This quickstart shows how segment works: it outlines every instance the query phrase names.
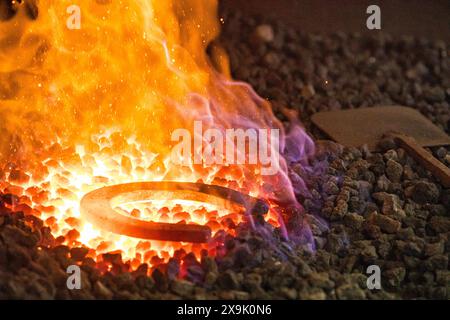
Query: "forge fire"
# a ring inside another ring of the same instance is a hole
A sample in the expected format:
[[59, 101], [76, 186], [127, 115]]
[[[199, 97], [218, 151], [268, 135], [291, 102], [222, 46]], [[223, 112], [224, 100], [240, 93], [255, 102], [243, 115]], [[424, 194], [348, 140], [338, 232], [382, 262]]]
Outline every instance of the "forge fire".
[[[220, 22], [216, 15], [217, 2], [185, 1], [181, 2], [131, 1], [122, 3], [84, 1], [73, 14], [86, 13], [77, 28], [69, 28], [64, 21], [81, 17], [67, 16], [67, 2], [40, 1], [39, 4], [19, 3], [16, 16], [2, 25], [6, 54], [14, 60], [4, 62], [5, 81], [22, 84], [15, 89], [6, 87], [5, 103], [11, 103], [11, 111], [4, 129], [12, 137], [3, 148], [2, 157], [8, 165], [2, 187], [13, 196], [10, 209], [41, 218], [59, 243], [73, 247], [84, 245], [92, 258], [110, 251], [119, 252], [136, 268], [143, 263], [167, 262], [177, 249], [192, 252], [200, 259], [202, 253], [215, 256], [217, 248], [212, 242], [205, 246], [191, 244], [208, 241], [209, 235], [201, 241], [154, 242], [139, 240], [153, 238], [141, 232], [139, 237], [128, 237], [104, 231], [107, 218], [93, 225], [80, 216], [80, 201], [84, 195], [99, 188], [124, 183], [165, 181], [194, 182], [221, 186], [274, 202], [266, 220], [274, 226], [284, 225], [284, 217], [276, 210], [275, 201], [289, 201], [301, 208], [292, 195], [292, 188], [280, 163], [272, 163], [271, 177], [263, 175], [266, 163], [257, 161], [259, 155], [274, 156], [280, 152], [278, 140], [256, 137], [249, 130], [274, 128], [279, 139], [280, 122], [273, 115], [267, 102], [257, 96], [248, 85], [230, 79], [225, 53], [217, 46], [217, 53], [209, 57], [206, 49], [218, 35]], [[157, 226], [190, 230], [204, 225], [216, 234], [219, 230], [234, 235], [233, 228], [245, 220], [252, 220], [250, 203], [244, 203], [244, 211], [211, 204], [181, 195], [179, 200], [166, 190], [166, 196], [156, 196], [158, 189], [135, 201], [116, 202], [118, 213], [115, 224], [106, 231], [124, 229], [119, 217], [129, 216], [133, 224], [142, 219]], [[194, 120], [194, 130], [181, 147], [174, 144], [173, 137], [191, 133], [186, 125]], [[186, 160], [183, 145], [192, 141], [195, 161]], [[30, 17], [29, 11], [32, 5], [44, 8], [37, 17]], [[15, 132], [9, 127], [25, 124], [29, 132]], [[254, 142], [264, 142], [265, 150], [255, 150]], [[241, 138], [231, 131], [238, 127], [245, 135]], [[208, 130], [203, 134], [196, 129], [199, 123]], [[156, 239], [173, 239], [159, 234]], [[105, 210], [93, 203], [95, 211]], [[220, 136], [222, 131], [227, 134], [225, 140]], [[164, 229], [160, 233], [170, 233]]]
[[[37, 2], [14, 2], [15, 16], [1, 24], [5, 53], [10, 58], [3, 63], [3, 102], [10, 105], [9, 120], [2, 128], [11, 139], [2, 144], [2, 157], [5, 167], [2, 189], [10, 198], [4, 208], [41, 219], [56, 244], [89, 249], [86, 255], [100, 264], [103, 253], [120, 254], [134, 270], [145, 264], [153, 268], [182, 252], [200, 258], [205, 255], [215, 257], [224, 245], [224, 236], [235, 236], [237, 226], [246, 224], [254, 230], [257, 224], [266, 223], [281, 229], [285, 239], [289, 237], [286, 222], [292, 218], [299, 219], [302, 208], [295, 198], [287, 173], [285, 161], [280, 162], [280, 129], [284, 143], [286, 132], [266, 101], [256, 95], [249, 85], [231, 80], [227, 57], [219, 44], [213, 43], [220, 30], [216, 1], [183, 1], [179, 2], [135, 1], [121, 2], [85, 1], [67, 11], [68, 1], [41, 1]], [[94, 191], [106, 187], [111, 192], [117, 188], [122, 191], [105, 200]], [[299, 126], [296, 139], [300, 145], [311, 141]], [[216, 201], [209, 201], [205, 195], [240, 204], [241, 208]], [[186, 139], [177, 146], [172, 139], [174, 135]], [[195, 161], [186, 159], [186, 142]], [[29, 16], [32, 9], [46, 8], [36, 16]], [[268, 162], [257, 159], [271, 159], [270, 174], [265, 173]], [[13, 126], [26, 126], [26, 132], [16, 132]], [[255, 211], [261, 211], [258, 201], [264, 203], [265, 210], [254, 216]], [[69, 27], [70, 19], [79, 19], [74, 28]], [[135, 182], [150, 189], [137, 190]], [[199, 122], [207, 131], [197, 131]], [[194, 123], [192, 134], [189, 129], [188, 123]], [[207, 46], [214, 51], [208, 57]], [[255, 135], [256, 129], [266, 134]], [[158, 182], [162, 189], [152, 187]], [[176, 190], [165, 188], [171, 184]]]
[[[290, 22], [298, 15], [275, 10], [274, 17], [256, 15], [252, 8], [227, 0], [0, 0], [0, 299], [348, 299], [448, 298], [448, 268], [450, 194], [449, 81], [448, 42], [389, 34], [389, 30], [374, 34], [381, 12], [375, 10], [367, 34], [304, 31]], [[263, 1], [254, 8], [270, 8], [270, 1]], [[301, 0], [282, 0], [295, 6], [303, 5]]]

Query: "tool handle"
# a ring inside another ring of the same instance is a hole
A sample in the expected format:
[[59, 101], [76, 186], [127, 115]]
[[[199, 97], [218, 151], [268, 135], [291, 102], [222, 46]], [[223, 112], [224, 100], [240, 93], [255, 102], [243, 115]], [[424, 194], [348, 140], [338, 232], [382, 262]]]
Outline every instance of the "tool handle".
[[433, 174], [436, 178], [440, 180], [442, 184], [445, 188], [450, 188], [450, 169], [437, 159], [430, 153], [418, 144], [414, 138], [405, 135], [393, 133], [392, 135], [396, 143], [404, 149], [417, 161]]

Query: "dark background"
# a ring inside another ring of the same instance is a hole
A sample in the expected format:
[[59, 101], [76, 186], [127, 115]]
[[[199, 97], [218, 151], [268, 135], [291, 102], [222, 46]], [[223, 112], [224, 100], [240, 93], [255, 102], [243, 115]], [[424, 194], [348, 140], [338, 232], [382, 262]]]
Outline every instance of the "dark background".
[[411, 35], [450, 41], [450, 0], [386, 0], [382, 1], [364, 0], [220, 0], [222, 6], [232, 9], [238, 9], [246, 13], [265, 15], [275, 19], [280, 19], [306, 32], [328, 33], [340, 31], [351, 32], [378, 32], [367, 30], [366, 25], [367, 14], [366, 10], [369, 5], [375, 4], [381, 7], [382, 31], [397, 35]]

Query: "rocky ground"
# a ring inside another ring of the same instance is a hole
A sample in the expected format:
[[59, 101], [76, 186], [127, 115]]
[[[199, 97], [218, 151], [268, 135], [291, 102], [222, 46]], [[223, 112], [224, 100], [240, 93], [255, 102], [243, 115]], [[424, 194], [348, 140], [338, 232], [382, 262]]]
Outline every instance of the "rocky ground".
[[[307, 129], [317, 140], [317, 154], [312, 163], [314, 175], [293, 164], [289, 170], [292, 181], [301, 177], [306, 179], [311, 195], [297, 194], [304, 204], [316, 247], [314, 252], [279, 239], [277, 233], [269, 244], [261, 237], [262, 232], [274, 233], [270, 226], [262, 226], [260, 232], [252, 232], [243, 226], [235, 238], [226, 238], [227, 255], [219, 259], [207, 257], [198, 262], [189, 254], [179, 254], [149, 276], [145, 265], [130, 273], [119, 255], [105, 255], [103, 259], [113, 266], [112, 272], [101, 273], [92, 259], [86, 257], [87, 249], [59, 246], [39, 218], [9, 211], [6, 206], [16, 200], [12, 195], [4, 194], [0, 197], [0, 299], [88, 298], [157, 299], [165, 298], [278, 299], [327, 299], [450, 298], [449, 254], [450, 250], [450, 190], [445, 190], [436, 180], [390, 140], [381, 141], [383, 152], [371, 153], [364, 149], [347, 148], [326, 140], [311, 125], [309, 117], [317, 111], [396, 104], [417, 108], [441, 128], [449, 132], [450, 62], [447, 55], [450, 49], [447, 43], [411, 38], [394, 39], [387, 36], [362, 37], [358, 35], [339, 34], [327, 36], [302, 34], [277, 23], [237, 15], [226, 16], [222, 41], [230, 54], [232, 70], [235, 77], [251, 83], [259, 94], [271, 100], [277, 116], [286, 121], [282, 109], [286, 107], [298, 110]], [[82, 265], [82, 290], [68, 290], [66, 286], [66, 266], [75, 263]], [[374, 264], [380, 266], [382, 273], [382, 290], [368, 290], [366, 268]], [[450, 152], [444, 148], [435, 148], [434, 152], [441, 161], [450, 166]], [[178, 277], [180, 273], [186, 274], [183, 280]]]

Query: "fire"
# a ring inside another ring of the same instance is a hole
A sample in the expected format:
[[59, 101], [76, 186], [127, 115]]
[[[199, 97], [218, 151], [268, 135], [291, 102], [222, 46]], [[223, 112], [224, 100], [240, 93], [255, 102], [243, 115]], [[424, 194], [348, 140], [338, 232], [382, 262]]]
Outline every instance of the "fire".
[[[25, 0], [17, 3], [18, 11], [14, 17], [0, 23], [0, 118], [8, 120], [0, 124], [0, 131], [5, 138], [0, 143], [0, 159], [7, 164], [5, 176], [0, 183], [1, 191], [19, 196], [14, 208], [42, 218], [59, 242], [72, 246], [84, 245], [91, 248], [90, 256], [96, 257], [101, 253], [120, 250], [134, 267], [144, 262], [152, 264], [166, 260], [180, 248], [187, 252], [215, 254], [217, 242], [203, 245], [140, 240], [105, 232], [80, 219], [80, 199], [88, 192], [104, 186], [129, 182], [166, 180], [218, 184], [258, 197], [269, 199], [273, 204], [266, 219], [275, 226], [284, 224], [274, 203], [296, 203], [282, 159], [276, 176], [262, 176], [257, 165], [226, 166], [193, 164], [188, 167], [173, 164], [168, 157], [172, 148], [171, 133], [178, 128], [191, 128], [194, 121], [201, 120], [209, 128], [280, 128], [283, 149], [284, 133], [282, 125], [273, 115], [269, 104], [257, 96], [248, 85], [233, 81], [229, 75], [226, 55], [213, 41], [220, 32], [220, 21], [217, 17], [217, 0], [178, 0], [174, 1], [146, 0], [78, 0], [77, 4], [81, 10], [81, 30], [67, 29], [67, 8], [74, 3], [66, 0], [39, 0], [37, 17], [30, 19]], [[185, 203], [171, 199], [123, 205], [117, 211], [146, 220], [204, 224], [210, 226], [217, 238], [221, 230], [233, 235], [235, 226], [243, 221], [240, 214], [200, 203]], [[207, 56], [208, 46], [212, 55]]]
[[[197, 244], [141, 240], [115, 234], [96, 228], [80, 218], [80, 199], [88, 192], [106, 186], [135, 181], [163, 181], [169, 172], [164, 163], [158, 164], [156, 155], [142, 149], [142, 146], [132, 139], [127, 139], [126, 144], [132, 151], [119, 154], [111, 153], [113, 132], [92, 137], [101, 150], [88, 153], [80, 146], [71, 154], [72, 150], [59, 151], [60, 157], [52, 157], [42, 162], [40, 169], [35, 169], [31, 172], [11, 171], [7, 182], [3, 182], [4, 193], [13, 193], [19, 196], [17, 203], [12, 206], [14, 210], [38, 216], [50, 227], [52, 234], [64, 244], [71, 246], [84, 245], [92, 249], [90, 255], [96, 257], [103, 253], [120, 251], [123, 257], [132, 261], [132, 266], [136, 267], [145, 262], [151, 264], [155, 256], [165, 260], [172, 256], [175, 250], [182, 249], [187, 252], [193, 252], [199, 257], [203, 248], [210, 254], [216, 254], [216, 241], [204, 245]], [[157, 199], [136, 203], [124, 203], [116, 207], [116, 211], [144, 220], [173, 223], [191, 223], [205, 225], [211, 228], [214, 234], [221, 229], [233, 235], [235, 226], [244, 220], [241, 212], [233, 212], [205, 203], [169, 199], [165, 200]], [[219, 176], [236, 176], [236, 183], [218, 179], [213, 175], [205, 175], [201, 172], [194, 171], [179, 177], [178, 181], [201, 181], [212, 184], [221, 184], [248, 193], [253, 193], [239, 184], [243, 179], [227, 168], [222, 168]], [[276, 216], [272, 214], [270, 218], [273, 224], [277, 224]]]

